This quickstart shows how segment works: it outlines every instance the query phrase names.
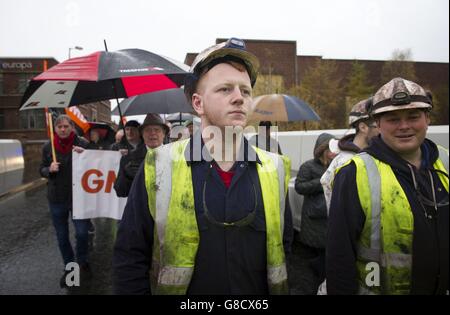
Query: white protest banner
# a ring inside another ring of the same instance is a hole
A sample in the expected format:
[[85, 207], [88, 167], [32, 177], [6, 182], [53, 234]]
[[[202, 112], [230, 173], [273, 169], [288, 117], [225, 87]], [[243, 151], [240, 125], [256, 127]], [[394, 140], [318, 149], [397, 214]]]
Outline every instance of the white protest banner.
[[127, 198], [118, 198], [113, 186], [119, 169], [121, 154], [116, 151], [85, 150], [81, 153], [73, 152], [72, 157], [73, 193], [73, 219], [83, 219], [101, 217], [105, 217], [120, 220], [127, 200]]

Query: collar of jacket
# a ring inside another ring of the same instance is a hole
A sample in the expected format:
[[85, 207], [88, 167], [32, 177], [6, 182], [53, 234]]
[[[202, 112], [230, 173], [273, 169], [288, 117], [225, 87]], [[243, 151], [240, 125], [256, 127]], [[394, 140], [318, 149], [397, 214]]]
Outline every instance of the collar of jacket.
[[[189, 144], [187, 145], [184, 153], [186, 161], [189, 166], [195, 163], [200, 163], [214, 160], [209, 156], [209, 152], [205, 149], [205, 154], [208, 154], [208, 160], [203, 155], [203, 148], [205, 144], [201, 136], [201, 132], [197, 131], [194, 135], [190, 137]], [[243, 138], [243, 142], [240, 147], [240, 150], [244, 150], [244, 162], [253, 163], [258, 163], [262, 165], [262, 163], [253, 147], [249, 143], [245, 136]], [[196, 136], [196, 139], [200, 139], [200, 158], [198, 158], [198, 155], [194, 156], [194, 152], [193, 148], [195, 140], [193, 141]]]
[[[370, 144], [367, 148], [363, 150], [371, 155], [377, 159], [391, 165], [392, 168], [400, 170], [409, 174], [410, 170], [408, 166], [408, 162], [400, 157], [399, 155], [388, 146], [385, 143], [380, 136], [373, 138]], [[439, 152], [437, 147], [435, 143], [428, 139], [425, 139], [421, 146], [422, 156], [421, 169], [433, 169], [433, 165], [439, 157]]]
[[358, 153], [361, 151], [360, 148], [353, 143], [356, 134], [349, 134], [340, 139], [338, 143], [338, 146], [341, 151], [344, 151]]

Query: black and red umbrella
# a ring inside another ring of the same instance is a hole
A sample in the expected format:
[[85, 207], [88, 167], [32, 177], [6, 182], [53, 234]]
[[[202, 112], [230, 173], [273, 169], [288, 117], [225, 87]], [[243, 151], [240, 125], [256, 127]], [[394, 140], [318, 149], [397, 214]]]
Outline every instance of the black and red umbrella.
[[103, 51], [93, 53], [87, 56], [69, 59], [53, 67], [32, 79], [23, 97], [21, 110], [49, 107], [64, 107], [117, 98], [125, 98], [141, 94], [180, 87], [184, 82], [184, 78], [187, 73], [187, 67], [162, 56], [141, 49], [125, 49], [113, 52]]

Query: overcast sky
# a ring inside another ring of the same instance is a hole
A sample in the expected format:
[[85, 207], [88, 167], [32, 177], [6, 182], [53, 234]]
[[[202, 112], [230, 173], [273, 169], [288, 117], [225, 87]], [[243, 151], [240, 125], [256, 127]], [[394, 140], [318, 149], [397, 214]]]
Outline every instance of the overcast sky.
[[59, 0], [0, 0], [0, 57], [27, 56], [50, 56], [62, 61], [68, 58], [69, 47], [82, 46], [84, 51], [72, 51], [72, 57], [84, 55], [103, 49], [103, 39], [107, 40], [109, 51], [127, 48], [141, 48], [183, 61], [187, 52], [198, 52], [214, 43], [216, 38], [236, 37], [254, 39], [297, 40], [297, 55], [319, 55], [334, 59], [362, 59], [385, 60], [397, 49], [411, 49], [414, 61], [449, 62], [449, 0], [229, 0], [221, 1], [209, 0], [81, 0], [77, 1]]

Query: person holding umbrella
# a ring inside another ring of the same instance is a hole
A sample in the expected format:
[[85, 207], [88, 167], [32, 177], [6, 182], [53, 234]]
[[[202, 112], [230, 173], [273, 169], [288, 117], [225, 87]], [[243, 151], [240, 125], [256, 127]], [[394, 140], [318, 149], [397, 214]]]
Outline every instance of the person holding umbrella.
[[[74, 129], [74, 125], [69, 116], [65, 115], [59, 115], [55, 121], [55, 129], [53, 139], [53, 143], [48, 142], [43, 146], [42, 153], [42, 161], [39, 169], [41, 176], [48, 179], [48, 191], [47, 196], [52, 219], [56, 232], [58, 244], [63, 260], [65, 266], [70, 263], [75, 261], [75, 255], [70, 241], [69, 232], [68, 220], [71, 215], [72, 207], [72, 152], [81, 153], [88, 146], [88, 142], [84, 139], [75, 135]], [[73, 219], [72, 221], [75, 228], [76, 240], [76, 260], [80, 267], [81, 272], [89, 276], [91, 272], [88, 261], [88, 238], [89, 220], [77, 220]], [[66, 282], [66, 276], [69, 271], [65, 271], [60, 280], [60, 284], [61, 288], [67, 287]], [[52, 146], [54, 146], [55, 155], [52, 154]]]
[[[159, 115], [155, 114], [148, 114], [145, 119], [142, 125], [139, 126], [139, 133], [142, 137], [143, 143], [139, 145], [129, 153], [125, 155], [123, 155], [120, 161], [120, 166], [116, 180], [114, 184], [114, 188], [118, 197], [127, 197], [134, 178], [140, 166], [144, 160], [148, 149], [154, 149], [162, 145], [166, 135], [169, 131], [169, 127], [165, 124]], [[125, 129], [127, 132], [127, 127]]]
[[[225, 42], [211, 47], [198, 54], [191, 67], [192, 74], [185, 83], [185, 92], [191, 104], [201, 119], [200, 131], [194, 134], [191, 138], [179, 141], [148, 151], [145, 162], [140, 168], [133, 183], [118, 232], [113, 258], [115, 293], [128, 294], [288, 294], [285, 252], [289, 252], [290, 243], [292, 239], [292, 219], [286, 194], [289, 177], [289, 160], [249, 145], [242, 132], [246, 125], [252, 101], [252, 88], [256, 81], [259, 64], [257, 58], [246, 50], [244, 41], [233, 38]], [[234, 141], [225, 141], [224, 134], [229, 126], [236, 131]], [[226, 154], [229, 149], [233, 150], [231, 154]]]

